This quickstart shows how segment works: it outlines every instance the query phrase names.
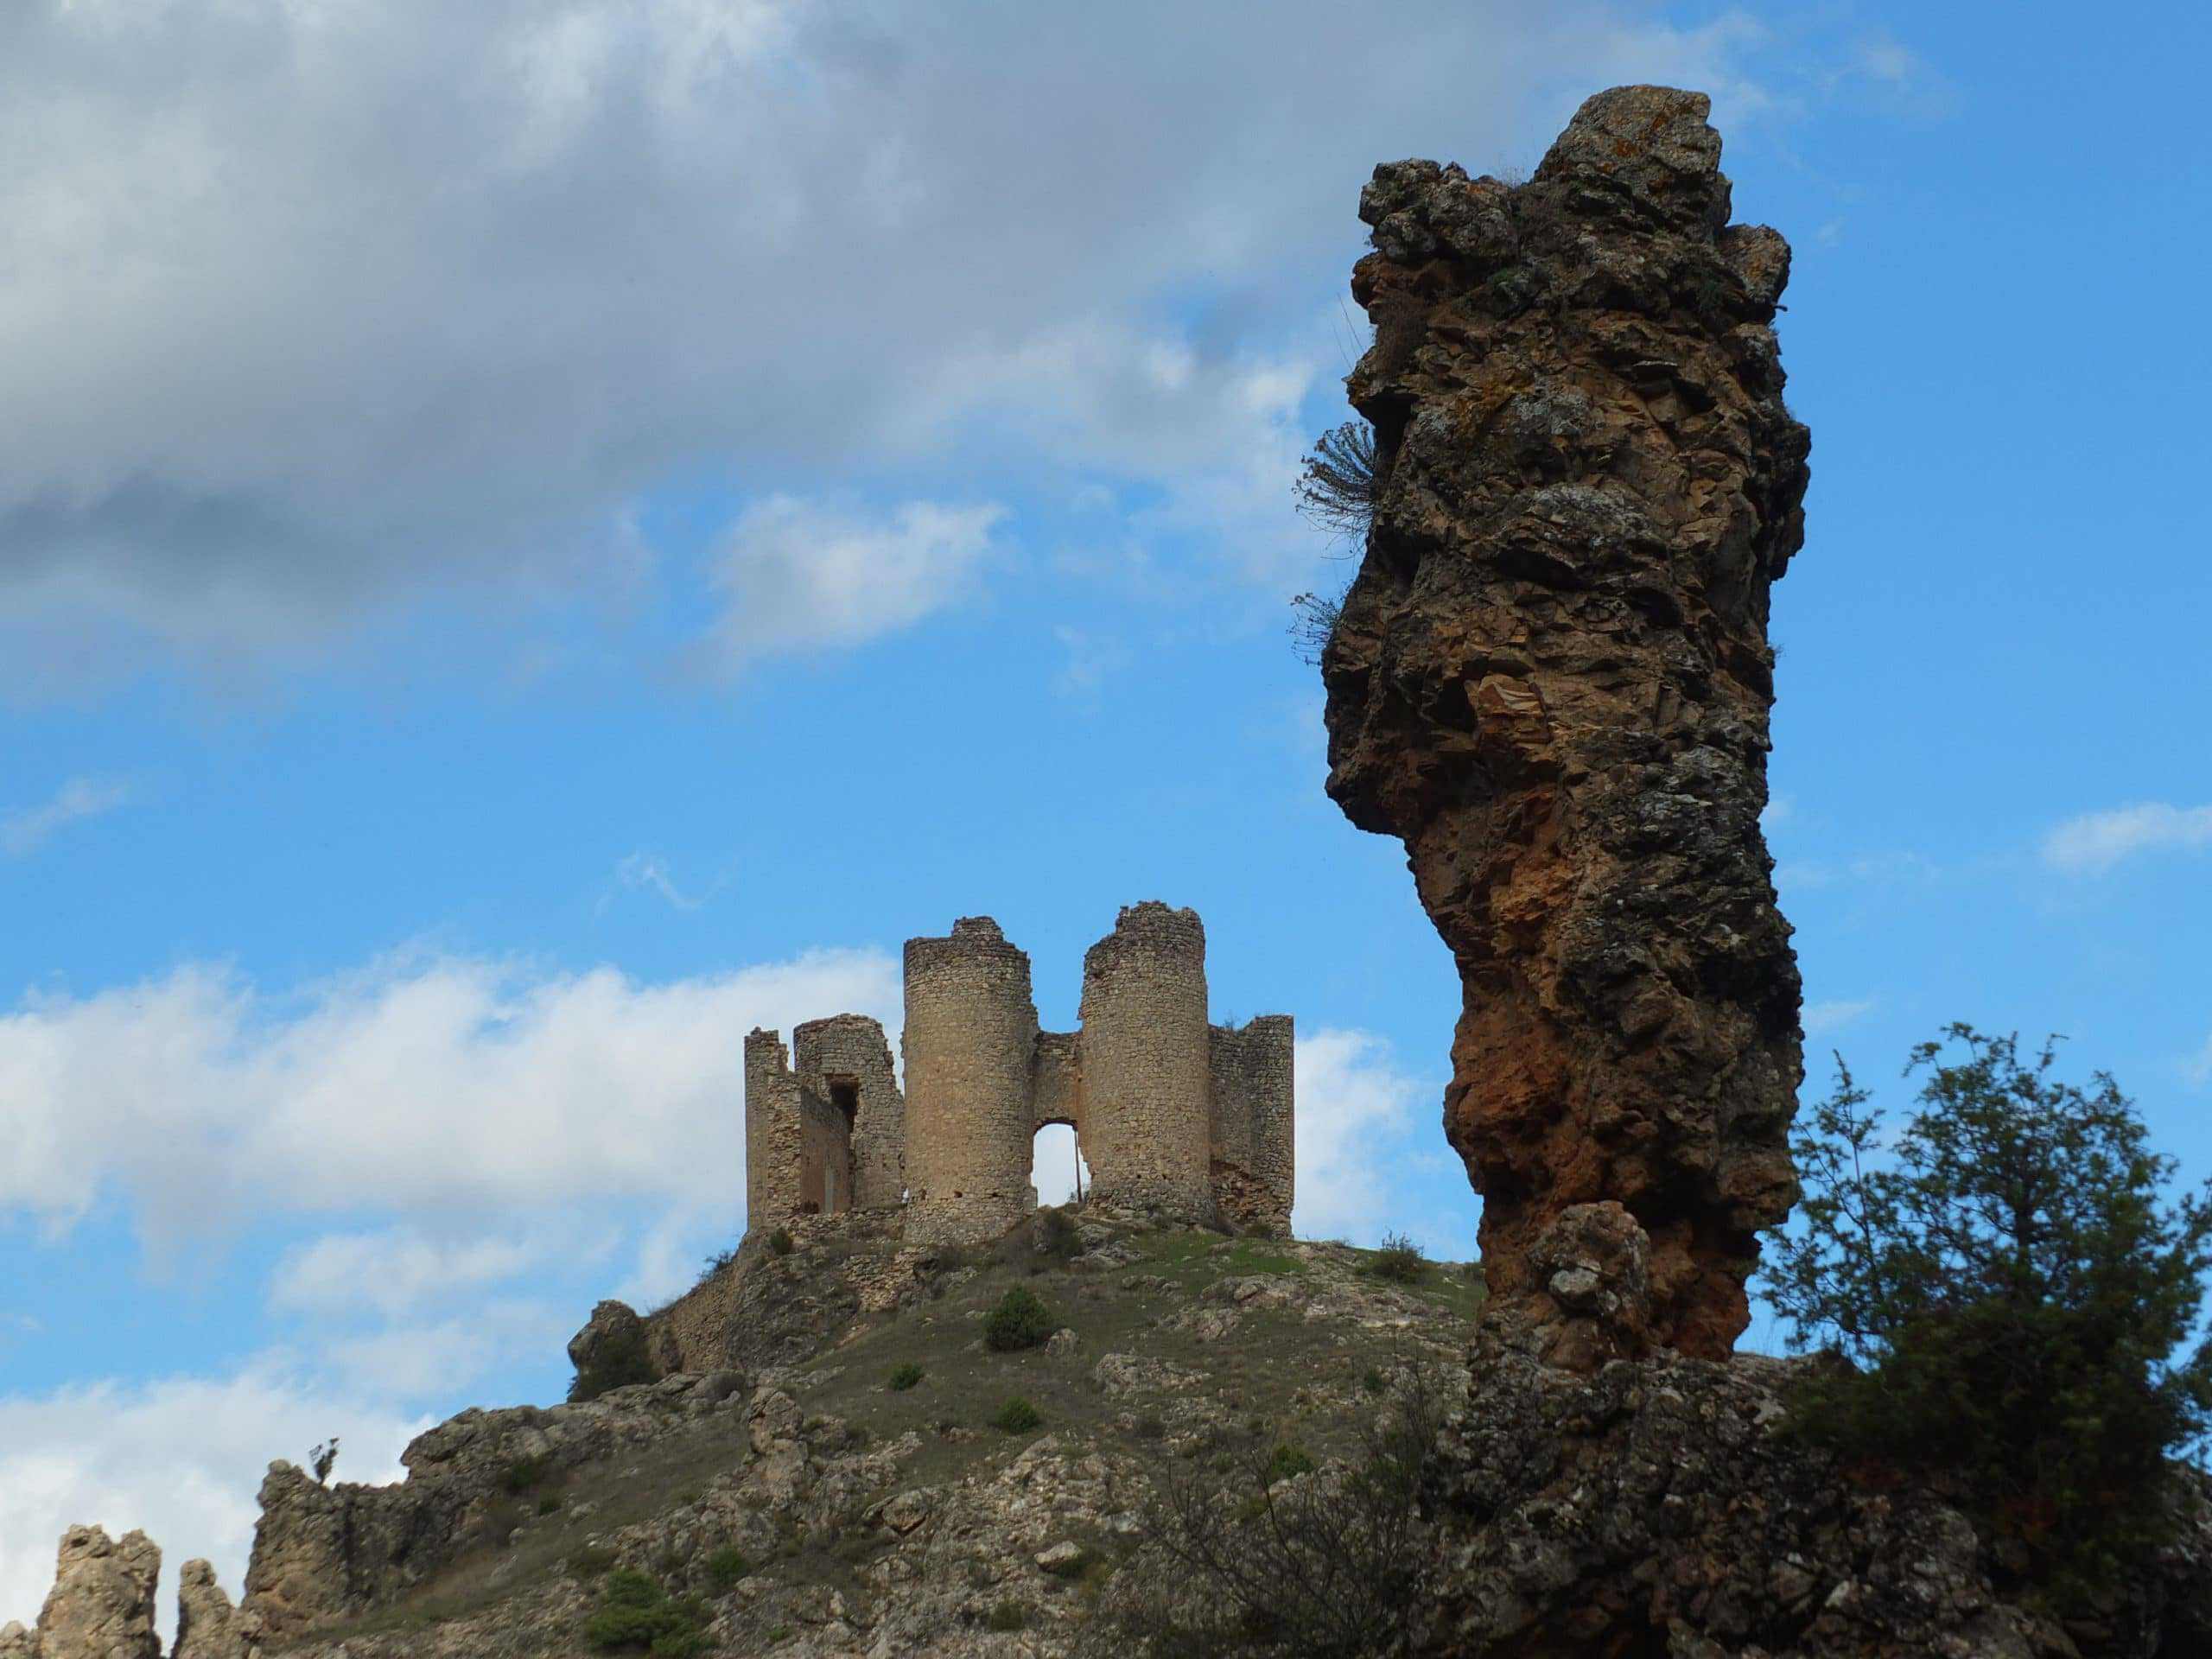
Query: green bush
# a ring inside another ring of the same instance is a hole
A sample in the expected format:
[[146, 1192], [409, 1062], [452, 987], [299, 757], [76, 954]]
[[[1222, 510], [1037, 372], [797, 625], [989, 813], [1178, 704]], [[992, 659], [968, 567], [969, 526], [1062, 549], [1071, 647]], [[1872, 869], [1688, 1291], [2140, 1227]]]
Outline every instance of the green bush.
[[1914, 1051], [1907, 1072], [1925, 1071], [1916, 1110], [1891, 1138], [1839, 1056], [1837, 1084], [1792, 1139], [1805, 1193], [1797, 1227], [1774, 1234], [1761, 1280], [1796, 1350], [1823, 1349], [1842, 1362], [1813, 1370], [1792, 1396], [1792, 1431], [1854, 1459], [1947, 1472], [1985, 1531], [2011, 1548], [2062, 1607], [2075, 1601], [2171, 1535], [2168, 1459], [2212, 1427], [2212, 1345], [2177, 1354], [2196, 1325], [2212, 1259], [2212, 1188], [2164, 1203], [2176, 1162], [2150, 1150], [2142, 1122], [2108, 1074], [2094, 1073], [2088, 1090], [2051, 1077], [2053, 1043], [2024, 1062], [2013, 1037], [1989, 1037], [1957, 1024]]
[[540, 1497], [537, 1503], [537, 1513], [541, 1516], [549, 1516], [557, 1512], [562, 1508], [562, 1500], [556, 1496], [550, 1493]]
[[1074, 1218], [1065, 1209], [1043, 1210], [1039, 1215], [1039, 1247], [1048, 1255], [1060, 1261], [1068, 1261], [1082, 1252], [1083, 1245], [1079, 1230]]
[[1367, 1269], [1372, 1275], [1394, 1282], [1406, 1284], [1416, 1283], [1425, 1276], [1430, 1266], [1419, 1245], [1405, 1234], [1394, 1232], [1385, 1234]]
[[787, 1229], [779, 1227], [769, 1234], [767, 1241], [768, 1248], [774, 1255], [786, 1256], [791, 1254], [795, 1248], [795, 1242], [792, 1236]]
[[750, 1569], [747, 1558], [733, 1545], [724, 1545], [709, 1553], [703, 1562], [703, 1571], [709, 1586], [718, 1593], [727, 1593], [747, 1576]]
[[518, 1496], [529, 1492], [543, 1483], [547, 1472], [546, 1460], [542, 1457], [531, 1456], [517, 1459], [509, 1463], [501, 1472], [501, 1485], [508, 1494]]
[[888, 1385], [893, 1391], [902, 1392], [911, 1390], [918, 1384], [925, 1374], [924, 1367], [915, 1362], [906, 1362], [894, 1368], [889, 1376]]
[[1387, 1380], [1383, 1373], [1379, 1368], [1370, 1367], [1364, 1373], [1362, 1379], [1362, 1387], [1367, 1393], [1381, 1395], [1387, 1388]]
[[597, 1578], [613, 1567], [619, 1557], [611, 1548], [604, 1546], [587, 1546], [577, 1550], [567, 1560], [566, 1569], [570, 1576], [581, 1580]]
[[1028, 1622], [1027, 1609], [1018, 1601], [1006, 1599], [999, 1602], [991, 1608], [986, 1618], [987, 1628], [995, 1632], [1012, 1632], [1025, 1630]]
[[1426, 1604], [1434, 1593], [1437, 1558], [1425, 1541], [1422, 1499], [1437, 1440], [1454, 1395], [1442, 1373], [1409, 1366], [1387, 1408], [1366, 1414], [1357, 1427], [1361, 1448], [1332, 1481], [1281, 1482], [1304, 1455], [1297, 1446], [1247, 1445], [1239, 1453], [1179, 1465], [1165, 1459], [1150, 1472], [1150, 1497], [1138, 1512], [1140, 1549], [1116, 1580], [1116, 1594], [1098, 1604], [1090, 1652], [1209, 1659], [1369, 1659], [1404, 1650], [1408, 1610]]
[[707, 1610], [694, 1598], [672, 1598], [654, 1578], [633, 1569], [618, 1568], [607, 1575], [598, 1606], [585, 1623], [585, 1640], [591, 1648], [602, 1652], [647, 1652], [664, 1659], [689, 1659], [707, 1651]]
[[992, 1426], [1007, 1433], [1021, 1433], [1035, 1429], [1041, 1424], [1042, 1419], [1035, 1406], [1023, 1396], [1010, 1396], [992, 1419]]
[[591, 1401], [616, 1388], [656, 1381], [659, 1376], [648, 1351], [644, 1330], [634, 1329], [608, 1336], [600, 1343], [589, 1363], [579, 1370], [569, 1388], [568, 1398], [572, 1404]]
[[1314, 1460], [1303, 1446], [1294, 1442], [1283, 1442], [1274, 1446], [1265, 1466], [1263, 1477], [1265, 1484], [1270, 1486], [1281, 1481], [1312, 1472], [1317, 1466]]
[[994, 1351], [1007, 1351], [1039, 1346], [1052, 1333], [1055, 1327], [1050, 1311], [1034, 1294], [1023, 1287], [1008, 1289], [983, 1320], [986, 1344]]

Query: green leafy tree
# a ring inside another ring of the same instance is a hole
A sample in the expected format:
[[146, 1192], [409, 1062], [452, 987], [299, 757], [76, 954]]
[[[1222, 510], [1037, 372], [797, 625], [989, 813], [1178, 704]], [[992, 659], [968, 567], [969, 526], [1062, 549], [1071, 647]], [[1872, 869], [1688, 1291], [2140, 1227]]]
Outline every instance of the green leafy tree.
[[1892, 1139], [1839, 1055], [1835, 1090], [1802, 1122], [1792, 1143], [1805, 1190], [1797, 1227], [1774, 1235], [1761, 1275], [1767, 1296], [1792, 1326], [1789, 1345], [1841, 1357], [1802, 1383], [1792, 1415], [1796, 1432], [1851, 1457], [1947, 1471], [2005, 1556], [2067, 1602], [2166, 1536], [2176, 1518], [2167, 1459], [2201, 1439], [2212, 1418], [2212, 1345], [2180, 1351], [2196, 1323], [2212, 1255], [2212, 1192], [2165, 1199], [2177, 1165], [2152, 1149], [2133, 1105], [2103, 1071], [2085, 1089], [2053, 1076], [2056, 1038], [2024, 1058], [2014, 1036], [1992, 1037], [1956, 1023], [1913, 1051], [1905, 1075], [1922, 1075], [1917, 1109]]

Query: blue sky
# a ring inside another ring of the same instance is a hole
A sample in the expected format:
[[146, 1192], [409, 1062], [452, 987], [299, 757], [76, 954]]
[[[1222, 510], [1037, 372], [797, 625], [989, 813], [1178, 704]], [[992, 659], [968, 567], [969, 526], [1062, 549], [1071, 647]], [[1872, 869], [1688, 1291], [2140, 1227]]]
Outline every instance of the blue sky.
[[1288, 505], [1299, 454], [1343, 412], [1357, 188], [1374, 162], [1416, 154], [1524, 172], [1589, 91], [1639, 79], [1712, 90], [1740, 218], [1775, 224], [1796, 246], [1783, 354], [1815, 442], [1807, 546], [1774, 602], [1781, 660], [1770, 833], [1807, 981], [1810, 1087], [1836, 1046], [1879, 1084], [1944, 1020], [2067, 1034], [2076, 1068], [2112, 1068], [2194, 1179], [2212, 1174], [2212, 779], [2199, 395], [2212, 354], [2188, 300], [2212, 251], [2196, 79], [2212, 29], [2197, 9], [1839, 5], [1431, 4], [1074, 8], [684, 1], [640, 18], [620, 5], [56, 4], [0, 18], [0, 331], [17, 418], [0, 426], [0, 1618], [34, 1615], [65, 1522], [147, 1525], [175, 1560], [210, 1554], [235, 1591], [262, 1465], [340, 1433], [344, 1475], [381, 1477], [415, 1426], [467, 1404], [557, 1396], [563, 1340], [599, 1295], [664, 1296], [742, 1227], [737, 1064], [743, 1030], [853, 1007], [895, 1018], [900, 941], [987, 912], [1032, 953], [1046, 1022], [1071, 1024], [1083, 949], [1138, 898], [1194, 905], [1207, 921], [1216, 1014], [1300, 1019], [1301, 1230], [1471, 1253], [1476, 1204], [1436, 1125], [1458, 988], [1392, 843], [1354, 832], [1324, 797], [1319, 685], [1285, 637], [1288, 596], [1350, 572]]

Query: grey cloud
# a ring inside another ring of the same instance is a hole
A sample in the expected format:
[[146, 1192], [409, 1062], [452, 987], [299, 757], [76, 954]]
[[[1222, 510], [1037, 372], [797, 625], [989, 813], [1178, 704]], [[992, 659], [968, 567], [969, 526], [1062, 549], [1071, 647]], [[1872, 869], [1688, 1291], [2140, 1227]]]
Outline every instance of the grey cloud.
[[1287, 513], [1248, 487], [1297, 437], [1282, 403], [1245, 395], [1256, 378], [1336, 373], [1324, 322], [1357, 241], [1351, 200], [1374, 161], [1419, 151], [1484, 160], [1605, 79], [1631, 73], [1735, 87], [1741, 32], [1675, 30], [1639, 6], [1511, 0], [1353, 8], [1327, 0], [955, 9], [804, 0], [514, 0], [208, 7], [31, 0], [0, 24], [0, 339], [18, 418], [0, 428], [0, 644], [19, 675], [61, 677], [99, 657], [299, 651], [392, 605], [445, 591], [574, 594], [627, 578], [625, 517], [643, 492], [701, 477], [807, 492], [937, 469], [929, 494], [973, 497], [1025, 465], [1147, 482], [1199, 515], [1236, 503], [1236, 537], [1288, 536]]

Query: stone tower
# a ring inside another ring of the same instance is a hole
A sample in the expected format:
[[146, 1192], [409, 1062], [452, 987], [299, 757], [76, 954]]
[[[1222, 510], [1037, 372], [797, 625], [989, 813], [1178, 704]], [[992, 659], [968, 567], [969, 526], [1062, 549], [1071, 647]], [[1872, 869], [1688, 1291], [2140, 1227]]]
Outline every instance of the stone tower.
[[1084, 1140], [1100, 1201], [1196, 1220], [1211, 1218], [1210, 1134], [1211, 1061], [1203, 926], [1194, 912], [1150, 901], [1121, 910], [1114, 931], [1090, 947], [1084, 958], [1078, 1052], [1084, 1106]]
[[1028, 1206], [1032, 1144], [1031, 1076], [1039, 1033], [1028, 959], [988, 917], [957, 920], [950, 937], [912, 938], [905, 946], [905, 1026], [902, 1041], [908, 1093], [908, 1236], [922, 1243], [994, 1236], [1019, 1222]]
[[789, 1058], [778, 1033], [755, 1030], [745, 1045], [748, 1231], [804, 1216], [903, 1208], [903, 1232], [916, 1243], [980, 1242], [1001, 1236], [1036, 1207], [1031, 1174], [1034, 1134], [1047, 1124], [1070, 1124], [1092, 1173], [1092, 1201], [1160, 1217], [1287, 1235], [1294, 1201], [1294, 1029], [1288, 1015], [1264, 1015], [1238, 1028], [1208, 1025], [1204, 928], [1194, 912], [1150, 901], [1122, 909], [1113, 931], [1087, 953], [1078, 1032], [1039, 1031], [1027, 958], [988, 918], [960, 918], [948, 937], [912, 938], [905, 948], [904, 1091], [879, 1023], [849, 1014], [798, 1026]]

